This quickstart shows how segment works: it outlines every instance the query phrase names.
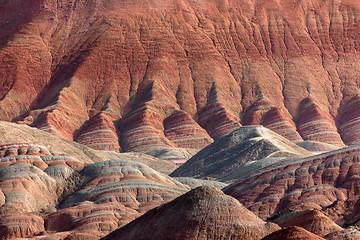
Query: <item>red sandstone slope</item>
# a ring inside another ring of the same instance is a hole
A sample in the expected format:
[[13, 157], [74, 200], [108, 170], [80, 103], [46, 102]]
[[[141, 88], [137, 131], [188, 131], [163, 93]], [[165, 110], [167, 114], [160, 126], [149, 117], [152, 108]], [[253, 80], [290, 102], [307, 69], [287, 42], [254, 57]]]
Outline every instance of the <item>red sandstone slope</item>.
[[[16, 0], [0, 1], [0, 120], [19, 121], [73, 139], [95, 148], [130, 151], [147, 151], [158, 148], [175, 147], [188, 147], [199, 148], [233, 130], [243, 124], [262, 124], [291, 140], [311, 140], [340, 144], [354, 144], [358, 135], [357, 126], [359, 116], [356, 112], [348, 113], [347, 109], [356, 106], [359, 93], [359, 4], [357, 0], [309, 0], [303, 1], [269, 0], [199, 0], [119, 1], [41, 0], [31, 4]], [[304, 105], [304, 99], [315, 99], [317, 103], [310, 108]]]

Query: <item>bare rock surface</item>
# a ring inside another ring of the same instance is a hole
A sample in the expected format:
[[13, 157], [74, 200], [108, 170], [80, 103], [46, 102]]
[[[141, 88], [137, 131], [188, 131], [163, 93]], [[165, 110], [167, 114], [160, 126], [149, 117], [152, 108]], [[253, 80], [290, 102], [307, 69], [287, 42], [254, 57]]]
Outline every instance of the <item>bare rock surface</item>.
[[33, 4], [15, 0], [5, 0], [0, 2], [0, 120], [13, 121], [24, 123], [87, 145], [96, 149], [145, 152], [154, 149], [173, 147], [200, 148], [244, 125], [251, 124], [261, 124], [292, 141], [311, 140], [334, 144], [358, 144], [359, 96], [359, 2], [355, 0], [332, 1], [314, 0], [299, 1], [277, 0], [227, 0], [204, 0], [120, 1], [40, 0]]
[[181, 165], [195, 155], [198, 151], [197, 149], [181, 148], [160, 148], [162, 149], [158, 149], [146, 152], [146, 154], [155, 157], [159, 159], [170, 161], [174, 163], [174, 164]]
[[227, 186], [228, 184], [222, 182], [209, 180], [196, 179], [187, 177], [174, 177], [176, 180], [189, 187], [192, 189], [202, 186], [215, 187], [221, 189]]
[[345, 240], [359, 240], [360, 238], [360, 232], [358, 228], [356, 227], [350, 227], [348, 228], [337, 232], [331, 233], [324, 237], [328, 240], [336, 240], [340, 239]]
[[336, 145], [324, 143], [323, 142], [311, 141], [303, 141], [295, 143], [297, 144], [297, 145], [315, 154], [317, 154], [327, 152], [335, 150], [342, 148], [342, 147]]
[[324, 238], [318, 236], [300, 227], [290, 227], [288, 228], [279, 230], [261, 239], [264, 240], [277, 240], [281, 239], [288, 240], [324, 240]]
[[358, 146], [354, 146], [318, 155], [304, 158], [286, 160], [255, 171], [249, 176], [242, 178], [237, 182], [225, 188], [224, 192], [236, 198], [246, 207], [264, 219], [279, 213], [287, 209], [299, 210], [314, 209], [320, 210], [341, 226], [353, 225], [360, 220], [358, 212], [359, 207], [358, 182], [359, 153], [360, 149]]
[[60, 210], [53, 214], [47, 216], [47, 230], [59, 232], [72, 230], [73, 231], [96, 231], [104, 234], [114, 230], [124, 225], [144, 213], [153, 208], [171, 200], [191, 189], [165, 175], [159, 173], [143, 164], [130, 161], [114, 161], [116, 160], [96, 163], [85, 167], [81, 173], [84, 178], [80, 189], [69, 196], [59, 205]]
[[[85, 163], [65, 153], [54, 151], [44, 146], [24, 143], [25, 144], [13, 144], [0, 146], [0, 233], [2, 239], [11, 239], [25, 237], [34, 237], [56, 239], [98, 239], [108, 233], [126, 224], [153, 208], [169, 201], [190, 190], [190, 187], [164, 174], [158, 172], [142, 163], [132, 160], [142, 157], [137, 154], [112, 153], [121, 156], [124, 160], [110, 160], [86, 165]], [[152, 158], [148, 157], [152, 163]]]
[[235, 176], [237, 171], [241, 171], [242, 167], [249, 163], [256, 161], [262, 161], [267, 158], [271, 157], [276, 158], [286, 157], [300, 155], [311, 155], [311, 153], [291, 142], [285, 138], [266, 128], [261, 126], [244, 126], [218, 140], [200, 151], [184, 164], [171, 173], [171, 176], [175, 176], [201, 178], [210, 178], [231, 180], [229, 176]]
[[24, 125], [0, 121], [0, 145], [5, 145], [20, 144], [18, 143], [46, 146], [46, 148], [56, 152], [64, 152], [73, 157], [79, 159], [83, 162], [90, 163], [102, 161], [110, 159], [128, 160], [133, 161], [142, 162], [154, 169], [167, 174], [173, 171], [176, 167], [176, 165], [169, 162], [158, 159], [145, 154], [137, 153], [120, 153], [112, 151], [105, 151], [95, 150], [78, 143], [64, 139], [35, 128]]
[[343, 229], [328, 217], [324, 215], [321, 211], [317, 210], [306, 210], [302, 211], [291, 211], [283, 214], [270, 221], [277, 224], [283, 228], [287, 228], [293, 226], [298, 226], [303, 228], [319, 236], [323, 237], [331, 233], [338, 232], [342, 231]]
[[35, 235], [45, 231], [45, 226], [43, 214], [55, 211], [58, 203], [75, 191], [81, 182], [82, 178], [79, 172], [84, 166], [84, 163], [63, 153], [53, 152], [43, 146], [24, 144], [8, 145], [0, 147], [0, 186], [2, 199], [0, 213], [1, 219], [0, 226], [1, 236], [5, 239], [23, 237]]
[[224, 194], [220, 190], [210, 187], [198, 187], [170, 202], [148, 212], [134, 221], [103, 238], [104, 239], [167, 239], [242, 239], [258, 239], [270, 233], [279, 229], [278, 225], [271, 223], [266, 223], [245, 208], [235, 199]]

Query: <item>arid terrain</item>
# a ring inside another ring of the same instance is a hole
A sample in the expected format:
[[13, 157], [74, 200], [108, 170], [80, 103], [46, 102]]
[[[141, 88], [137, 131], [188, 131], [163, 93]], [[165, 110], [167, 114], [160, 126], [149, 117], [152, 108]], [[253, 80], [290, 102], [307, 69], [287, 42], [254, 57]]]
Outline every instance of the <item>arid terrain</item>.
[[35, 1], [15, 0], [0, 0], [0, 239], [195, 239], [271, 240], [276, 239], [360, 239], [360, 0], [42, 0]]

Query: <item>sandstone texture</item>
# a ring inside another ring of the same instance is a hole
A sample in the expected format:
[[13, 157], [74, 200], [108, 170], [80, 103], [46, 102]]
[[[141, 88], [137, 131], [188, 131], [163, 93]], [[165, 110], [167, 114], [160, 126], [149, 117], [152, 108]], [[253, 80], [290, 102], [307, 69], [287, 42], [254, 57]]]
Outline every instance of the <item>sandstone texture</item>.
[[360, 232], [358, 228], [354, 227], [352, 227], [345, 229], [345, 230], [329, 234], [325, 237], [328, 240], [336, 240], [340, 239], [345, 240], [359, 240], [360, 238]]
[[[1, 239], [14, 239], [28, 237], [33, 237], [53, 239], [98, 239], [133, 220], [153, 208], [169, 201], [183, 194], [192, 188], [164, 174], [158, 172], [142, 163], [130, 160], [109, 160], [91, 164], [87, 164], [65, 153], [54, 151], [44, 146], [24, 143], [25, 144], [12, 144], [0, 146], [0, 233]], [[121, 158], [131, 154], [117, 154]], [[191, 187], [195, 184], [190, 182]], [[224, 186], [219, 184], [219, 188]]]
[[81, 172], [84, 179], [82, 182], [81, 188], [62, 201], [57, 212], [47, 216], [47, 230], [58, 232], [73, 230], [80, 231], [96, 231], [102, 233], [107, 233], [116, 229], [124, 225], [144, 213], [153, 208], [171, 200], [190, 190], [179, 182], [159, 173], [143, 164], [129, 161], [114, 161], [116, 160], [97, 163], [85, 167]]
[[324, 238], [318, 236], [300, 227], [288, 227], [290, 228], [282, 229], [271, 234], [270, 235], [263, 238], [261, 239], [264, 240], [277, 240], [281, 239], [292, 240], [324, 240]]
[[321, 142], [313, 141], [302, 141], [296, 143], [297, 145], [313, 153], [313, 154], [317, 154], [331, 151], [336, 150], [341, 148], [343, 148], [337, 145], [329, 144]]
[[[260, 162], [264, 163], [274, 158], [279, 159], [291, 156], [298, 156], [311, 155], [311, 153], [295, 144], [278, 134], [262, 126], [244, 126], [218, 140], [200, 151], [184, 164], [171, 173], [171, 176], [202, 178], [214, 178], [220, 180], [230, 180], [236, 177], [243, 167], [249, 164], [255, 164], [255, 162]], [[258, 165], [255, 169], [259, 168]]]
[[184, 185], [189, 187], [192, 189], [202, 186], [214, 187], [220, 189], [221, 189], [227, 186], [228, 184], [222, 182], [209, 180], [205, 180], [192, 178], [186, 177], [174, 177], [174, 179], [180, 182]]
[[170, 202], [152, 210], [125, 226], [103, 238], [104, 239], [148, 239], [171, 239], [175, 240], [194, 239], [245, 239], [249, 240], [262, 238], [270, 233], [279, 229], [278, 225], [271, 223], [266, 223], [245, 208], [235, 199], [226, 195], [216, 188], [208, 187], [198, 187]]
[[[334, 221], [341, 226], [357, 225], [359, 221], [359, 202], [358, 175], [360, 146], [354, 146], [318, 155], [305, 158], [284, 160], [267, 167], [259, 169], [246, 176], [240, 177], [236, 183], [224, 188], [224, 192], [236, 198], [246, 207], [262, 218], [265, 219], [272, 216], [279, 215], [288, 210], [306, 210], [310, 209], [320, 210]], [[322, 219], [320, 215], [315, 219]]]
[[146, 154], [163, 160], [167, 160], [167, 162], [171, 162], [177, 165], [181, 165], [191, 158], [193, 156], [199, 151], [195, 149], [185, 148], [178, 148], [170, 147], [168, 148], [162, 148], [154, 150], [147, 151]]
[[85, 163], [89, 163], [98, 162], [110, 159], [120, 159], [141, 162], [162, 173], [168, 174], [174, 170], [177, 166], [169, 161], [164, 161], [148, 155], [140, 153], [119, 153], [112, 151], [98, 151], [72, 141], [67, 140], [29, 126], [0, 121], [0, 145], [9, 145], [22, 143], [40, 145], [57, 152], [63, 152], [78, 159]]
[[92, 1], [70, 0], [40, 0], [33, 3], [16, 0], [2, 0], [0, 7], [0, 120], [13, 121], [33, 126], [96, 149], [141, 152], [172, 147], [200, 149], [215, 140], [235, 130], [242, 125], [261, 124], [292, 141], [310, 140], [339, 145], [353, 145], [359, 143], [359, 75], [360, 71], [359, 48], [359, 18], [360, 6], [358, 0], [311, 0], [299, 1], [277, 0], [188, 0], [134, 1], [96, 0]]
[[283, 214], [276, 218], [270, 221], [278, 224], [281, 228], [287, 228], [293, 226], [298, 226], [303, 228], [319, 236], [323, 237], [331, 233], [338, 232], [342, 231], [343, 229], [320, 211], [318, 210], [307, 210], [303, 211], [291, 211]]

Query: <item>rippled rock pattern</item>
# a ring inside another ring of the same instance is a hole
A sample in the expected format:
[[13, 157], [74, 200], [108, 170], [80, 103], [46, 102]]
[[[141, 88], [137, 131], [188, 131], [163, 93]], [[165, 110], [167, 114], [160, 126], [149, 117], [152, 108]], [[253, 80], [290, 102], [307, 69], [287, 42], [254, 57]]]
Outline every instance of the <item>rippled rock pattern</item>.
[[[75, 140], [97, 149], [146, 152], [152, 148], [184, 147], [199, 148], [231, 132], [242, 125], [258, 122], [292, 141], [313, 140], [337, 144], [357, 144], [358, 125], [359, 65], [359, 5], [357, 0], [329, 1], [317, 0], [295, 1], [280, 0], [240, 1], [209, 0], [118, 1], [40, 0], [33, 4], [17, 0], [6, 0], [0, 2], [0, 120], [21, 122], [59, 135], [70, 140]], [[308, 99], [316, 100], [315, 108], [303, 103]]]
[[244, 166], [257, 162], [264, 162], [268, 159], [273, 157], [277, 158], [281, 158], [300, 155], [300, 156], [311, 155], [311, 153], [291, 142], [285, 138], [266, 128], [261, 126], [245, 126], [216, 141], [200, 151], [196, 154], [184, 164], [171, 173], [171, 176], [181, 177], [208, 178], [214, 178], [220, 180], [231, 180], [235, 178]]
[[334, 222], [328, 217], [324, 215], [321, 211], [317, 210], [307, 210], [303, 211], [292, 211], [285, 213], [280, 216], [270, 221], [277, 224], [283, 228], [287, 228], [292, 226], [296, 226], [301, 227], [319, 236], [323, 237], [331, 233], [335, 232], [339, 232], [343, 230], [341, 227]]
[[[96, 239], [124, 225], [152, 208], [160, 205], [173, 199], [190, 190], [190, 188], [176, 180], [164, 175], [141, 163], [128, 160], [117, 160], [105, 161], [84, 166], [84, 163], [64, 153], [54, 151], [44, 146], [29, 144], [0, 145], [0, 233], [2, 239], [8, 239], [41, 235], [51, 235], [55, 238], [61, 239], [71, 235], [76, 239], [80, 237]], [[126, 154], [120, 154], [124, 159]]]
[[[95, 230], [100, 232], [104, 232], [114, 230], [120, 227], [154, 207], [160, 205], [173, 199], [189, 190], [189, 189], [179, 182], [157, 172], [143, 164], [129, 161], [107, 161], [88, 166], [83, 169], [82, 174], [84, 178], [81, 189], [70, 196], [61, 204], [61, 210], [52, 216], [49, 216], [49, 221], [53, 221], [52, 229], [56, 231], [66, 231], [68, 226], [72, 226], [72, 230]], [[69, 222], [69, 224], [64, 224], [65, 229], [59, 229], [59, 225], [60, 220]]]
[[318, 236], [300, 227], [290, 227], [288, 228], [279, 230], [261, 239], [264, 240], [277, 240], [281, 239], [292, 240], [299, 240], [297, 239], [306, 240], [324, 240], [324, 238]]
[[216, 239], [253, 240], [258, 239], [280, 228], [274, 223], [266, 223], [245, 208], [235, 199], [224, 194], [220, 190], [210, 187], [198, 187], [168, 203], [152, 210], [125, 226], [103, 238], [104, 239], [136, 239], [140, 240], [163, 239], [183, 240], [184, 239]]
[[165, 136], [177, 146], [177, 147], [182, 148], [201, 149], [205, 147], [209, 144], [213, 142], [213, 139], [209, 136], [207, 132], [198, 125], [189, 114], [183, 111], [179, 111], [164, 119]]
[[298, 123], [298, 131], [305, 141], [306, 140], [322, 142], [337, 145], [343, 145], [341, 138], [335, 126], [335, 123], [331, 116], [319, 107], [317, 101], [311, 98], [306, 98], [301, 102], [300, 113], [300, 117]]
[[119, 146], [119, 141], [115, 124], [111, 120], [111, 119], [108, 115], [100, 113], [92, 118], [88, 122], [84, 124], [80, 132], [76, 138], [76, 142], [92, 148], [94, 149], [101, 150], [115, 151], [117, 152], [121, 151], [120, 144]]
[[246, 207], [262, 218], [265, 219], [288, 209], [296, 210], [311, 209], [315, 209], [322, 210], [324, 213], [341, 226], [352, 225], [359, 221], [358, 208], [359, 193], [358, 184], [359, 178], [358, 176], [360, 148], [355, 146], [311, 157], [305, 158], [285, 160], [253, 172], [250, 176], [240, 177], [236, 183], [225, 188], [224, 192], [236, 198]]
[[340, 119], [340, 122], [339, 129], [345, 142], [349, 144], [349, 145], [353, 145], [360, 144], [360, 129], [359, 125], [360, 119], [360, 97], [356, 96], [347, 103], [344, 108], [342, 116]]
[[53, 152], [42, 146], [24, 144], [0, 146], [0, 161], [1, 217], [1, 236], [5, 238], [14, 238], [34, 235], [44, 231], [44, 219], [38, 213], [42, 213], [54, 211], [57, 204], [74, 191], [81, 181], [81, 177], [78, 171], [82, 169], [85, 164], [77, 160], [64, 154]]

